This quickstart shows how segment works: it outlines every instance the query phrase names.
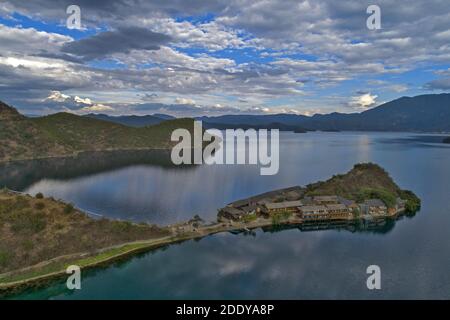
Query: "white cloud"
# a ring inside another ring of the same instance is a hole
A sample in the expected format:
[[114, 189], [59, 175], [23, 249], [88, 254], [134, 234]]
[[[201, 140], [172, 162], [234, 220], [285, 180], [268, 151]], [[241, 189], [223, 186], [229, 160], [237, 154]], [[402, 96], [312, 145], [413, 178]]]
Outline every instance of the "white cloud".
[[83, 104], [91, 105], [93, 104], [91, 100], [92, 99], [86, 98], [84, 98], [84, 99], [77, 96], [75, 96], [74, 99], [75, 102]]
[[39, 31], [33, 28], [10, 27], [0, 24], [0, 53], [7, 55], [11, 55], [11, 53], [20, 53], [21, 55], [28, 54], [35, 54], [41, 52], [41, 51], [49, 53], [51, 52], [55, 53], [60, 49], [63, 44], [72, 40], [72, 38], [68, 36], [43, 31]]
[[97, 112], [108, 111], [112, 111], [115, 109], [110, 106], [102, 104], [93, 104], [95, 105], [87, 106], [82, 108], [81, 111], [90, 112]]
[[55, 104], [60, 108], [69, 111], [67, 110], [78, 112], [93, 112], [108, 111], [112, 111], [115, 109], [108, 105], [100, 103], [95, 103], [89, 98], [82, 98], [78, 96], [73, 97], [56, 90], [50, 92], [48, 97], [43, 100], [43, 102], [51, 102]]
[[190, 105], [194, 105], [196, 104], [195, 100], [187, 98], [176, 98], [175, 101], [176, 104]]
[[361, 95], [352, 97], [349, 103], [350, 106], [354, 108], [361, 109], [365, 110], [368, 109], [376, 104], [377, 95], [373, 95], [370, 93], [366, 93]]
[[72, 97], [69, 97], [71, 96], [62, 93], [58, 91], [51, 91], [50, 95], [43, 101], [48, 100], [49, 100], [57, 102], [64, 102]]

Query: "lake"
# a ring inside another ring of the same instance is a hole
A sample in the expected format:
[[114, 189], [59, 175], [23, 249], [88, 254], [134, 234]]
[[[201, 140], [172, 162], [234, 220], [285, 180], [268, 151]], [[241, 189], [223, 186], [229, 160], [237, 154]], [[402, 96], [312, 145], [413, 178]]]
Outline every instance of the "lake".
[[[130, 155], [87, 155], [75, 160], [42, 160], [0, 166], [0, 184], [32, 194], [39, 192], [74, 203], [79, 208], [110, 218], [149, 222], [163, 225], [186, 220], [197, 214], [208, 221], [215, 220], [217, 209], [232, 201], [275, 189], [305, 184], [329, 178], [334, 174], [347, 172], [358, 162], [374, 162], [385, 168], [400, 187], [414, 191], [422, 200], [422, 209], [413, 217], [405, 217], [374, 229], [302, 231], [296, 228], [276, 232], [258, 230], [250, 234], [236, 234], [225, 233], [207, 237], [197, 241], [189, 241], [137, 256], [109, 267], [83, 273], [82, 290], [69, 292], [61, 282], [43, 289], [26, 292], [14, 298], [39, 299], [258, 299], [268, 298], [281, 299], [450, 299], [450, 145], [442, 144], [440, 135], [407, 133], [311, 132], [304, 134], [281, 132], [280, 137], [280, 171], [275, 176], [260, 176], [258, 165], [204, 165], [185, 167], [175, 167], [171, 165], [167, 155], [145, 155], [138, 153]], [[368, 290], [366, 286], [366, 267], [376, 264], [381, 268], [382, 290]]]

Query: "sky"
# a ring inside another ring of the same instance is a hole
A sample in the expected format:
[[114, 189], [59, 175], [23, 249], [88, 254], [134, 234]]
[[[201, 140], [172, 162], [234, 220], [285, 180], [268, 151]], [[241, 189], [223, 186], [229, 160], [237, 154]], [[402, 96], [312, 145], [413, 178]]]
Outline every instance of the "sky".
[[[413, 0], [406, 2], [391, 0], [370, 1], [300, 0], [167, 0], [163, 1], [125, 0], [32, 0], [0, 1], [0, 100], [16, 107], [24, 114], [40, 115], [58, 112], [89, 113], [103, 113], [112, 115], [165, 113], [177, 116], [290, 113], [309, 115], [336, 112], [361, 112], [402, 96], [450, 92], [450, 6], [448, 0]], [[371, 3], [380, 7], [381, 29], [370, 30], [365, 22], [372, 15], [366, 11]], [[66, 23], [70, 15], [66, 10], [71, 4], [80, 7], [80, 29], [74, 29]]]

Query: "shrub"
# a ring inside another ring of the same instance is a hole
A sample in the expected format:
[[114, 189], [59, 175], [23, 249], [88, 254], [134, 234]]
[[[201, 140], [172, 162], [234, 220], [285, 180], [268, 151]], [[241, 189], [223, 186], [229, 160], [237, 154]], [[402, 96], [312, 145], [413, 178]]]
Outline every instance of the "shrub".
[[412, 191], [406, 190], [402, 190], [400, 194], [400, 197], [404, 200], [406, 200], [405, 209], [406, 213], [413, 213], [419, 210], [421, 206], [421, 201]]
[[0, 266], [4, 267], [5, 266], [9, 263], [10, 258], [10, 254], [6, 251], [0, 250]]
[[35, 197], [38, 199], [43, 199], [44, 197], [44, 195], [40, 192], [38, 193], [37, 193]]
[[11, 229], [15, 232], [38, 233], [46, 228], [47, 222], [44, 214], [42, 213], [32, 214], [34, 213], [28, 210], [17, 216], [12, 224]]
[[374, 198], [379, 199], [383, 201], [387, 207], [391, 208], [395, 207], [396, 201], [396, 195], [386, 190], [382, 189], [368, 188], [363, 188], [358, 194], [356, 198], [357, 203], [358, 202], [362, 202], [365, 200], [372, 199]]
[[257, 215], [255, 214], [248, 214], [246, 215], [242, 218], [243, 223], [244, 222], [248, 222], [255, 221], [257, 219]]
[[35, 209], [39, 210], [43, 210], [45, 207], [45, 203], [41, 202], [37, 202], [34, 207], [35, 207]]
[[73, 212], [74, 210], [74, 205], [70, 203], [68, 204], [66, 204], [64, 208], [64, 213], [69, 214]]
[[124, 232], [128, 232], [132, 230], [133, 225], [131, 222], [127, 221], [114, 221], [112, 224], [112, 228], [114, 232], [118, 232], [119, 233]]
[[29, 251], [33, 249], [34, 248], [34, 244], [32, 240], [31, 239], [27, 239], [22, 242], [22, 245], [25, 251]]
[[291, 212], [287, 211], [281, 211], [283, 212], [276, 213], [272, 215], [272, 223], [273, 225], [277, 225], [281, 224], [282, 221], [289, 219], [289, 218], [292, 214]]

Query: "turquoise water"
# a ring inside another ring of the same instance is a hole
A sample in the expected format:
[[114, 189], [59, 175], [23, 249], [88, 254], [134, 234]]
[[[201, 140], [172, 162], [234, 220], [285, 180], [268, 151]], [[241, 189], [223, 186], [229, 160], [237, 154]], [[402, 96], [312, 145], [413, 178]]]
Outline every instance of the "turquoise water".
[[[183, 220], [198, 214], [208, 220], [213, 220], [219, 207], [234, 200], [278, 188], [304, 184], [328, 178], [334, 174], [347, 172], [355, 163], [371, 161], [383, 166], [402, 188], [413, 190], [422, 200], [422, 210], [413, 217], [405, 217], [384, 226], [362, 230], [335, 229], [316, 231], [304, 231], [293, 229], [272, 232], [259, 230], [252, 234], [220, 234], [197, 241], [190, 241], [138, 256], [107, 268], [83, 273], [82, 290], [69, 292], [61, 282], [46, 288], [25, 293], [15, 298], [40, 299], [184, 299], [206, 298], [245, 299], [270, 298], [305, 299], [320, 298], [329, 299], [404, 298], [450, 298], [450, 160], [450, 146], [439, 143], [439, 137], [406, 133], [309, 133], [305, 134], [281, 133], [280, 172], [274, 176], [260, 176], [258, 166], [199, 166], [191, 168], [174, 168], [162, 162], [147, 161], [92, 167], [88, 162], [73, 172], [57, 169], [57, 165], [29, 164], [16, 167], [11, 166], [0, 168], [0, 183], [31, 193], [42, 192], [74, 203], [80, 207], [109, 217], [165, 224]], [[382, 290], [371, 291], [366, 288], [366, 268], [373, 264], [379, 265], [382, 273]]]

